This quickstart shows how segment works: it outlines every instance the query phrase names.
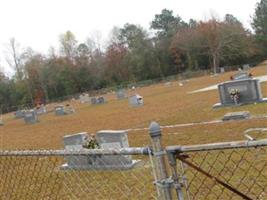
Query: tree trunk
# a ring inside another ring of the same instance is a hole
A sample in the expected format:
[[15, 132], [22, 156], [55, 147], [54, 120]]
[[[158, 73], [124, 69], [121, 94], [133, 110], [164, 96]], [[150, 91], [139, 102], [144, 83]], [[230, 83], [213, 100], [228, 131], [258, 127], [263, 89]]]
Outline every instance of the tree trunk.
[[217, 58], [216, 54], [213, 54], [212, 58], [213, 56], [213, 66], [214, 74], [218, 73], [217, 72]]

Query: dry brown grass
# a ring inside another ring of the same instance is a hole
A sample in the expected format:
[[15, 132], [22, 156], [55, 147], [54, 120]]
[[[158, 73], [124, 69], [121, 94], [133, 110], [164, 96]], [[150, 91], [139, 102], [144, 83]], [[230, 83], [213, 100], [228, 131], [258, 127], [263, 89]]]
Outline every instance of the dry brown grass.
[[[240, 107], [212, 109], [212, 105], [219, 101], [217, 90], [200, 93], [188, 94], [188, 92], [227, 80], [235, 72], [230, 72], [216, 77], [206, 76], [189, 80], [182, 88], [175, 81], [168, 87], [163, 84], [159, 84], [137, 89], [138, 93], [144, 97], [144, 106], [137, 108], [128, 107], [128, 100], [117, 101], [114, 94], [105, 95], [109, 102], [103, 105], [93, 106], [77, 102], [70, 102], [76, 110], [75, 114], [59, 117], [51, 113], [40, 116], [40, 122], [33, 125], [26, 125], [22, 119], [14, 119], [14, 115], [10, 113], [3, 116], [5, 125], [0, 128], [0, 149], [54, 149], [63, 148], [62, 136], [85, 131], [91, 133], [105, 129], [123, 129], [143, 127], [147, 127], [153, 119], [163, 125], [204, 121], [219, 119], [228, 112], [247, 110], [254, 114], [266, 114], [267, 110], [266, 104], [249, 105]], [[151, 169], [145, 167], [123, 172], [117, 171], [106, 172], [92, 171], [63, 171], [58, 169], [63, 162], [62, 158], [56, 157], [49, 158], [45, 157], [2, 157], [0, 161], [0, 171], [4, 172], [1, 177], [0, 186], [0, 199], [128, 199], [154, 199], [155, 191]], [[203, 143], [229, 141], [243, 139], [243, 130], [254, 127], [267, 127], [266, 119], [255, 119], [247, 121], [239, 121], [208, 125], [201, 125], [185, 128], [163, 129], [163, 145], [171, 145], [196, 144]], [[148, 131], [129, 132], [130, 146], [146, 146], [150, 144]], [[267, 63], [263, 63], [251, 71], [255, 75], [265, 75], [267, 71]], [[267, 96], [267, 83], [262, 83], [263, 96]]]
[[[266, 104], [250, 105], [232, 108], [228, 108], [212, 109], [212, 105], [218, 102], [218, 92], [215, 90], [201, 93], [189, 94], [187, 92], [198, 89], [227, 80], [235, 72], [230, 72], [216, 77], [208, 76], [190, 79], [183, 87], [180, 87], [177, 82], [173, 82], [171, 86], [168, 87], [163, 84], [158, 84], [142, 88], [138, 88], [136, 91], [144, 97], [144, 106], [139, 108], [128, 107], [128, 100], [116, 100], [114, 95], [110, 94], [106, 96], [109, 102], [104, 105], [93, 106], [86, 104], [81, 104], [76, 101], [71, 103], [76, 108], [76, 113], [71, 115], [59, 117], [51, 113], [40, 116], [40, 123], [32, 125], [26, 125], [22, 119], [14, 119], [13, 113], [2, 116], [6, 124], [0, 128], [1, 149], [49, 149], [62, 148], [62, 136], [85, 131], [90, 133], [94, 133], [99, 130], [108, 129], [121, 129], [141, 127], [147, 127], [150, 121], [155, 120], [162, 125], [212, 120], [221, 118], [227, 112], [243, 110], [247, 110], [254, 114], [265, 114], [267, 110]], [[234, 140], [243, 138], [242, 134], [245, 129], [253, 127], [263, 127], [267, 126], [266, 120], [253, 120], [249, 121], [230, 122], [216, 125], [197, 126], [186, 128], [180, 128], [164, 130], [166, 144], [179, 144], [202, 143]], [[145, 145], [148, 139], [148, 132], [141, 132], [135, 133], [129, 133], [130, 143], [133, 145]], [[264, 75], [267, 71], [267, 64], [262, 64], [252, 70], [253, 75]], [[263, 95], [267, 97], [267, 84], [263, 82], [262, 87]]]

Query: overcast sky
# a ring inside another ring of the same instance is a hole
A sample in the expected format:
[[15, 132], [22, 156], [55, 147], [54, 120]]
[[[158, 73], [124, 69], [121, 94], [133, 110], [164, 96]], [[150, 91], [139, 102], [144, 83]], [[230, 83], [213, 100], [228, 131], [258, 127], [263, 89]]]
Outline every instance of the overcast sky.
[[107, 38], [109, 33], [113, 26], [123, 26], [126, 22], [138, 24], [148, 29], [150, 23], [156, 14], [160, 13], [163, 8], [172, 9], [175, 15], [178, 14], [186, 21], [191, 18], [199, 20], [208, 18], [211, 12], [216, 12], [221, 19], [227, 13], [233, 14], [248, 28], [250, 28], [250, 23], [256, 4], [260, 0], [166, 0], [75, 0], [0, 0], [0, 63], [4, 67], [6, 72], [10, 71], [4, 61], [5, 57], [4, 53], [6, 44], [11, 37], [15, 37], [18, 42], [24, 47], [30, 46], [35, 50], [43, 53], [47, 53], [48, 47], [53, 46], [58, 47], [58, 38], [60, 34], [69, 30], [74, 33], [78, 41], [82, 42], [89, 36], [98, 31], [102, 32], [103, 41]]

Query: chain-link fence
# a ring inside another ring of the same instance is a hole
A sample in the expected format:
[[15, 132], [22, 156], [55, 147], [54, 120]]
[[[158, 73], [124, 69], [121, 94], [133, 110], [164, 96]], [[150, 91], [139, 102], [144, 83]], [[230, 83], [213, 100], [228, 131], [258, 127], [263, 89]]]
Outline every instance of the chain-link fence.
[[41, 199], [58, 199], [62, 200], [89, 199], [156, 199], [157, 194], [152, 183], [154, 179], [152, 165], [148, 156], [145, 157], [143, 154], [148, 154], [148, 150], [144, 148], [137, 148], [124, 151], [112, 150], [104, 150], [98, 149], [94, 150], [82, 151], [50, 150], [52, 151], [4, 151], [0, 152], [0, 199], [18, 200]]
[[173, 175], [177, 178], [176, 182], [178, 185], [177, 193], [184, 197], [178, 199], [201, 199], [205, 200], [214, 199], [266, 199], [267, 195], [267, 139], [262, 140], [219, 143], [203, 145], [172, 147], [168, 147], [170, 154], [170, 162], [173, 167]]
[[[0, 151], [0, 199], [17, 200], [42, 199], [77, 199], [81, 200], [100, 199], [161, 199], [165, 200], [176, 199], [201, 199], [205, 200], [214, 199], [267, 199], [267, 139], [260, 139], [256, 140], [246, 131], [245, 133], [250, 140], [236, 142], [214, 143], [201, 145], [169, 146], [163, 149], [162, 144], [169, 143], [169, 139], [165, 140], [164, 136], [169, 136], [169, 127], [165, 127], [168, 132], [162, 135], [160, 126], [153, 122], [149, 128], [150, 135], [145, 133], [147, 129], [130, 130], [129, 139], [145, 134], [144, 146], [151, 143], [151, 147], [144, 147], [109, 149], [56, 150], [42, 151], [33, 150], [15, 151]], [[141, 145], [140, 141], [137, 141]]]

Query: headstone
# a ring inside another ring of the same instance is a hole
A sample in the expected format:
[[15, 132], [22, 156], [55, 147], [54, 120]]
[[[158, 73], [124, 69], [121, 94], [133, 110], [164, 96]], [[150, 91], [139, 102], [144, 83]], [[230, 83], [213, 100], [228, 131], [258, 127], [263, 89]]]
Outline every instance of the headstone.
[[[140, 160], [132, 160], [131, 156], [121, 155], [91, 155], [87, 156], [81, 155], [74, 155], [65, 157], [67, 163], [62, 166], [63, 169], [77, 169], [82, 170], [80, 169], [88, 170], [92, 169], [97, 170], [97, 169], [102, 170], [114, 170], [129, 169], [134, 167]], [[116, 149], [125, 148], [129, 147], [127, 135], [126, 131], [99, 131], [96, 136], [97, 141], [101, 149], [111, 149], [109, 148]], [[85, 150], [84, 146], [88, 137], [88, 135], [86, 132], [72, 135], [68, 135], [63, 138], [65, 150], [76, 151]]]
[[250, 117], [250, 112], [248, 111], [242, 111], [240, 112], [232, 112], [225, 114], [222, 120], [225, 121], [236, 120], [240, 120], [249, 119]]
[[55, 115], [60, 116], [67, 114], [65, 113], [65, 109], [63, 105], [59, 105], [55, 107]]
[[240, 105], [253, 103], [257, 103], [266, 102], [267, 100], [267, 99], [262, 97], [261, 89], [259, 80], [257, 79], [243, 79], [245, 80], [241, 80], [229, 81], [218, 85], [218, 89], [220, 98], [220, 103], [214, 104], [214, 108], [218, 107], [227, 106]]
[[0, 126], [3, 126], [4, 124], [3, 120], [1, 118], [0, 120]]
[[92, 97], [91, 99], [91, 103], [92, 105], [99, 104], [104, 104], [106, 101], [104, 97], [100, 96], [101, 97]]
[[82, 93], [79, 97], [81, 103], [90, 103], [90, 99], [89, 94], [85, 93], [83, 95]]
[[250, 70], [250, 65], [249, 64], [245, 64], [244, 66], [243, 64], [243, 70], [246, 71]]
[[122, 89], [120, 90], [118, 90], [117, 93], [117, 99], [119, 100], [127, 98], [127, 94], [126, 90]]
[[252, 78], [250, 74], [248, 72], [244, 71], [241, 71], [236, 74], [232, 76], [231, 77], [232, 80], [236, 80], [251, 79]]
[[91, 100], [91, 104], [94, 104], [92, 105], [97, 104], [97, 98], [96, 97], [92, 97]]
[[105, 98], [101, 96], [102, 97], [98, 97], [97, 100], [97, 104], [104, 104], [105, 102]]
[[38, 115], [45, 114], [47, 111], [45, 106], [43, 105], [39, 106], [41, 107], [36, 108], [36, 110], [35, 110], [37, 114]]
[[15, 112], [15, 116], [17, 119], [24, 118], [25, 110], [18, 110]]
[[[72, 135], [67, 135], [63, 137], [63, 139], [65, 150], [73, 151], [77, 151], [82, 150], [84, 149], [83, 145], [84, 145], [88, 136], [87, 133], [83, 132], [84, 133], [80, 133]], [[87, 156], [80, 156], [75, 155], [71, 156], [66, 156], [65, 158], [67, 162], [67, 163], [62, 166], [63, 169], [86, 169], [92, 165], [92, 160]]]
[[143, 104], [143, 97], [137, 94], [136, 95], [130, 96], [129, 99], [129, 104], [132, 106], [142, 106]]
[[[127, 132], [125, 131], [117, 131], [105, 130], [103, 131], [99, 131], [96, 135], [96, 139], [101, 149], [113, 149], [128, 148], [129, 146]], [[132, 157], [129, 155], [113, 155], [111, 156], [102, 156], [101, 159], [97, 159], [95, 165], [99, 167], [97, 168], [110, 169], [128, 169], [133, 167], [140, 161], [136, 160], [132, 160]]]
[[27, 111], [26, 111], [24, 116], [24, 120], [26, 124], [33, 124], [38, 122], [38, 117], [36, 112], [34, 111], [36, 110], [29, 110]]
[[171, 82], [168, 82], [164, 83], [164, 85], [168, 87], [171, 86]]
[[68, 114], [66, 115], [70, 114], [75, 113], [75, 109], [70, 105], [68, 103], [65, 107], [65, 114]]
[[225, 72], [225, 68], [224, 67], [220, 67], [220, 73], [224, 73]]

